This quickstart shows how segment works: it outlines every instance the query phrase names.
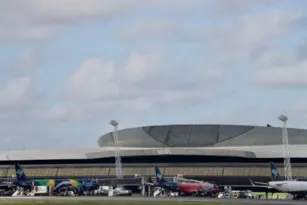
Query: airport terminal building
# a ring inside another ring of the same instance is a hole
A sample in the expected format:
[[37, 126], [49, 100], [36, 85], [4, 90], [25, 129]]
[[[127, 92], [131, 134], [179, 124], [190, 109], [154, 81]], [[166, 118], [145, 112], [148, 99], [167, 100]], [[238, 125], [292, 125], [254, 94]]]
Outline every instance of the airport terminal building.
[[[283, 162], [282, 129], [277, 127], [232, 125], [163, 125], [161, 126], [151, 126], [132, 128], [120, 130], [118, 134], [118, 142], [120, 147], [124, 171], [124, 177], [129, 177], [139, 174], [145, 176], [154, 176], [154, 166], [158, 166], [165, 176], [175, 176], [180, 174], [187, 178], [208, 180], [221, 184], [247, 184], [249, 178], [256, 180], [267, 181], [270, 177], [268, 162], [273, 161], [280, 167], [279, 171], [283, 175]], [[76, 150], [36, 150], [4, 151], [0, 152], [0, 177], [11, 177], [15, 172], [13, 164], [18, 161], [25, 169], [27, 176], [36, 178], [87, 177], [99, 178], [115, 176], [114, 155], [114, 133], [110, 132], [102, 136], [98, 140], [99, 148]], [[288, 128], [289, 148], [292, 160], [292, 173], [294, 177], [303, 178], [307, 177], [307, 130]]]

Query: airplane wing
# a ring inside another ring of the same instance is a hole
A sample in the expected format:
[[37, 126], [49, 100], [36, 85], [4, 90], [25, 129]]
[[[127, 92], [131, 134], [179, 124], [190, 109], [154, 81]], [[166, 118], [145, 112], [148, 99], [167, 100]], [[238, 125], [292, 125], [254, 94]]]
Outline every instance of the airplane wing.
[[4, 181], [1, 183], [6, 184], [13, 184], [13, 182], [9, 181]]
[[145, 182], [142, 184], [152, 186], [156, 186], [156, 184], [155, 183]]
[[10, 187], [15, 186], [14, 182], [7, 181], [3, 181], [2, 184], [4, 184], [6, 186]]
[[277, 183], [274, 185], [278, 186], [281, 186], [287, 183], [283, 182], [280, 182], [282, 183]]

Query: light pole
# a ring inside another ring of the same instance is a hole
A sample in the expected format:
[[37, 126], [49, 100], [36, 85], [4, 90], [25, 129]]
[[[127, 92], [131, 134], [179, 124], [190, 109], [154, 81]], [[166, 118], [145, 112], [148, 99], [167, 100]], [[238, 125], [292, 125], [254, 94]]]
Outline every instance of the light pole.
[[292, 180], [292, 175], [291, 166], [290, 155], [288, 147], [289, 143], [288, 142], [287, 125], [287, 123], [288, 117], [282, 114], [277, 118], [283, 123], [282, 130], [282, 142], [284, 146], [284, 151], [283, 149], [284, 157], [284, 166], [285, 180]]
[[118, 127], [119, 123], [115, 120], [112, 120], [108, 123], [114, 128], [113, 133], [114, 144], [115, 150], [115, 159], [116, 175], [116, 179], [123, 179], [123, 175], [122, 164], [121, 160], [120, 149], [118, 145]]

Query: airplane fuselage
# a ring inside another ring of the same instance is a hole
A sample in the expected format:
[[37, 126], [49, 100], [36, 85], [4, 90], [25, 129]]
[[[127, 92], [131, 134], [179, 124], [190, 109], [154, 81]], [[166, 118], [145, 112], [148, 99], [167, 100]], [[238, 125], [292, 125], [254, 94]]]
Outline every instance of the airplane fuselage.
[[16, 185], [22, 187], [28, 188], [33, 186], [50, 186], [52, 190], [54, 190], [62, 187], [69, 186], [76, 188], [82, 188], [88, 190], [94, 190], [99, 188], [99, 186], [95, 181], [89, 180], [85, 180], [67, 179], [39, 179], [35, 180], [20, 180], [13, 183]]
[[306, 192], [307, 194], [307, 181], [271, 181], [270, 183], [269, 181], [269, 186], [274, 188], [279, 191], [289, 193], [293, 193]]
[[207, 183], [178, 183], [178, 188], [179, 186], [180, 192], [181, 192], [185, 194], [192, 194], [201, 192], [205, 193], [206, 192], [213, 194], [215, 194], [219, 192], [218, 187], [213, 184]]
[[178, 192], [179, 191], [179, 187], [178, 187], [177, 183], [166, 183], [162, 184], [159, 184], [158, 186], [164, 189], [174, 192]]
[[178, 186], [180, 190], [180, 192], [187, 194], [198, 193], [196, 192], [202, 191], [202, 187], [201, 184], [197, 183], [178, 183]]

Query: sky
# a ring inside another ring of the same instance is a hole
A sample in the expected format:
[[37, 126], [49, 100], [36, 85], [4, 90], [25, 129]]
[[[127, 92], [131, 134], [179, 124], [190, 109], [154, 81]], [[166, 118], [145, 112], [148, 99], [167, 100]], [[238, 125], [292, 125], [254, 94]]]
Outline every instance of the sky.
[[131, 127], [168, 124], [229, 124], [282, 126], [277, 117], [282, 113], [289, 117], [288, 127], [307, 128], [307, 1], [303, 0], [117, 0], [10, 0], [0, 2], [0, 122], [1, 150], [98, 147], [97, 141], [100, 136], [113, 130], [108, 121], [114, 119], [118, 121], [120, 129]]

